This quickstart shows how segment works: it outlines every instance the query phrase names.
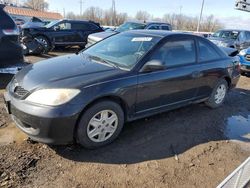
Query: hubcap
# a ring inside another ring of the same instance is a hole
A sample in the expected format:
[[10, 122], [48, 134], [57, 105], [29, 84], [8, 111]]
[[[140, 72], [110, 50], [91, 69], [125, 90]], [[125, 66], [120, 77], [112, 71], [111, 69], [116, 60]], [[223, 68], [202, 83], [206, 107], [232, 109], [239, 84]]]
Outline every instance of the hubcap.
[[224, 99], [226, 95], [226, 90], [227, 90], [225, 85], [223, 84], [221, 85], [217, 88], [215, 96], [215, 100], [216, 104], [221, 104], [219, 103], [223, 102]]
[[107, 140], [113, 135], [117, 128], [118, 124], [118, 117], [115, 112], [114, 112], [111, 110], [103, 110], [94, 115], [90, 121], [89, 122], [87, 129], [87, 134], [90, 140], [94, 142], [103, 142]]
[[48, 46], [48, 42], [43, 38], [37, 38], [37, 40], [43, 44], [47, 49]]

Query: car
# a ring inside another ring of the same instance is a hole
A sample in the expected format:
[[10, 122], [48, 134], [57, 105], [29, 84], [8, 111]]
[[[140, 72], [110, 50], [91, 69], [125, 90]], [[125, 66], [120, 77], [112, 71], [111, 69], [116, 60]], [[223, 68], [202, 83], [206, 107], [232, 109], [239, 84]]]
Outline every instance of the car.
[[170, 31], [172, 30], [172, 26], [170, 24], [162, 22], [150, 22], [132, 21], [128, 21], [123, 24], [116, 29], [98, 33], [92, 34], [88, 36], [88, 42], [87, 46], [90, 46], [106, 38], [125, 31], [132, 30], [141, 29], [160, 30], [165, 30]]
[[19, 34], [18, 29], [15, 23], [12, 19], [4, 10], [5, 5], [0, 5], [0, 18], [1, 16], [0, 23], [0, 80], [1, 80], [0, 84], [0, 88], [5, 87], [3, 80], [9, 79], [20, 69], [27, 64], [24, 63], [23, 53], [23, 49], [19, 43]]
[[51, 22], [45, 21], [44, 21], [36, 17], [32, 17], [28, 22], [24, 23], [21, 27], [21, 29], [25, 30], [26, 28], [27, 30], [31, 28], [35, 29], [33, 28], [37, 28], [46, 27], [44, 26], [48, 24]]
[[250, 48], [246, 48], [248, 49], [245, 49], [239, 52], [241, 53], [239, 53], [241, 68], [241, 74], [243, 75], [250, 74]]
[[30, 35], [31, 35], [35, 38], [43, 43], [46, 47], [46, 51], [50, 51], [54, 47], [62, 47], [79, 46], [82, 48], [84, 48], [87, 42], [87, 39], [88, 35], [94, 33], [103, 31], [99, 24], [92, 21], [82, 20], [69, 20], [65, 19], [63, 20], [59, 20], [53, 21], [45, 26], [41, 27], [42, 26], [29, 27], [25, 26], [22, 30], [22, 37], [24, 37], [29, 34]]
[[236, 48], [239, 52], [240, 51], [249, 47], [250, 47], [250, 31], [244, 30], [234, 30], [228, 29], [226, 30], [220, 30], [216, 32], [210, 37], [209, 36], [209, 40], [216, 44], [216, 45], [224, 47]]
[[210, 108], [216, 108], [222, 105], [229, 89], [234, 88], [240, 78], [238, 58], [230, 57], [215, 45], [203, 37], [187, 34], [163, 31], [143, 30], [124, 32], [108, 38], [76, 54], [58, 57], [27, 66], [17, 74], [7, 87], [4, 99], [8, 110], [17, 126], [33, 140], [49, 144], [67, 144], [75, 141], [85, 148], [96, 148], [110, 143], [116, 139], [122, 130], [124, 123], [195, 103], [205, 102]]

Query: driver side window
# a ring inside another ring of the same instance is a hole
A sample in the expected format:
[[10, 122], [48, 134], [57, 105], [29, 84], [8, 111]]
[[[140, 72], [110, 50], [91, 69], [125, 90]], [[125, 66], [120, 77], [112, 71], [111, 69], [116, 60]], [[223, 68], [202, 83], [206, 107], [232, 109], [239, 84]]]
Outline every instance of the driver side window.
[[196, 55], [195, 44], [194, 40], [190, 39], [188, 39], [184, 40], [170, 41], [167, 42], [155, 51], [152, 55], [150, 59], [150, 61], [153, 60], [160, 61], [167, 67], [172, 67], [182, 65], [191, 64], [196, 62]]
[[71, 28], [71, 23], [65, 22], [59, 24], [55, 27], [58, 27], [59, 30], [70, 30]]

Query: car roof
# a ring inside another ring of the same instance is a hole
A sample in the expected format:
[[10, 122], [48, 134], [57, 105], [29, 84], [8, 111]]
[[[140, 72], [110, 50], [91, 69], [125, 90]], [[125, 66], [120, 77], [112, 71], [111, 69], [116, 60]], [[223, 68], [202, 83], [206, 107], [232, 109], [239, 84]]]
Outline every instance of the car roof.
[[[163, 30], [131, 30], [129, 31], [124, 32], [126, 33], [137, 34], [148, 35], [152, 35], [157, 36], [162, 38], [172, 35], [172, 36], [175, 35], [192, 36], [195, 37], [200, 37], [192, 34], [180, 32], [175, 32]], [[200, 38], [202, 38], [201, 36]]]
[[152, 24], [162, 24], [171, 25], [169, 23], [156, 21], [147, 21], [133, 20], [129, 20], [131, 21], [126, 21], [126, 23], [139, 23], [147, 25]]
[[88, 20], [80, 20], [66, 19], [62, 19], [59, 21], [64, 21], [77, 22], [85, 22], [96, 23], [94, 21]]
[[246, 31], [250, 31], [250, 30], [246, 30], [238, 29], [221, 29], [217, 31], [234, 31], [241, 32]]

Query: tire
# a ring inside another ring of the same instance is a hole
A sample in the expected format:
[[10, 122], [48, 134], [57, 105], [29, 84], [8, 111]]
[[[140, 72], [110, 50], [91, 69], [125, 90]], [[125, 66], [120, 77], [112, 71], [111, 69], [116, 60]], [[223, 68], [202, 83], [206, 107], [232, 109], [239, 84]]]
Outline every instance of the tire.
[[103, 101], [95, 104], [88, 109], [82, 116], [78, 124], [76, 135], [76, 139], [79, 144], [84, 147], [88, 149], [93, 149], [109, 144], [115, 140], [118, 136], [122, 130], [124, 123], [124, 113], [121, 107], [117, 103], [110, 101]]
[[52, 48], [51, 43], [47, 37], [41, 35], [34, 37], [39, 41], [44, 44], [45, 49], [45, 53], [49, 53], [47, 52], [51, 51]]
[[224, 103], [228, 90], [228, 84], [226, 80], [222, 79], [221, 80], [220, 79], [214, 88], [212, 93], [208, 100], [205, 102], [208, 107], [212, 108], [216, 108], [220, 107]]

